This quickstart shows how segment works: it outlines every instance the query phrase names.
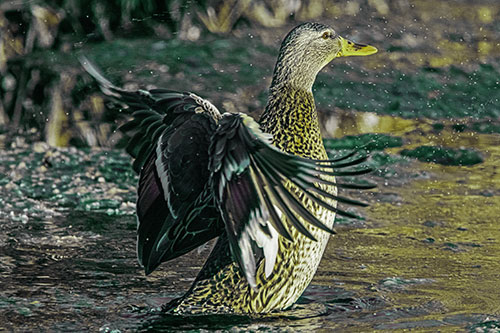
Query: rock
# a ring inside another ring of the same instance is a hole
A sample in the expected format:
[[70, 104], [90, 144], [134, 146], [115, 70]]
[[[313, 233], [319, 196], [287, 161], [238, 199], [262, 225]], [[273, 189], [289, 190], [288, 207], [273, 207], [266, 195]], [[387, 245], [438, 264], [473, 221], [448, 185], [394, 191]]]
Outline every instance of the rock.
[[36, 153], [41, 153], [45, 152], [50, 148], [48, 144], [45, 142], [40, 141], [33, 144], [33, 151]]

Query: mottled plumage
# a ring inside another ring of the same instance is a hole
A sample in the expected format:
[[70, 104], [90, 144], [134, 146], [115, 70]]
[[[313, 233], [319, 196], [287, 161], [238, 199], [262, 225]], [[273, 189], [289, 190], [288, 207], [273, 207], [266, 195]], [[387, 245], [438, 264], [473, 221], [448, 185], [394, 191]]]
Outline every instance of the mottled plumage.
[[285, 309], [293, 305], [313, 278], [332, 230], [335, 214], [353, 215], [336, 207], [337, 201], [363, 206], [360, 202], [338, 196], [337, 187], [364, 189], [371, 186], [336, 183], [335, 176], [365, 174], [369, 169], [348, 170], [350, 166], [363, 162], [366, 158], [350, 154], [335, 160], [327, 160], [311, 89], [317, 73], [336, 56], [365, 55], [376, 52], [376, 48], [346, 41], [327, 26], [315, 23], [305, 23], [292, 30], [283, 41], [275, 68], [267, 106], [258, 123], [244, 114], [221, 113], [211, 103], [191, 93], [182, 93], [161, 89], [131, 92], [113, 86], [84, 58], [81, 63], [99, 83], [104, 93], [127, 105], [133, 112], [133, 119], [121, 128], [132, 135], [126, 150], [135, 158], [134, 167], [140, 174], [137, 205], [138, 225], [137, 253], [147, 275], [163, 262], [184, 254], [215, 237], [219, 237], [213, 250], [189, 291], [184, 296], [169, 303], [163, 308], [170, 313], [261, 313]]

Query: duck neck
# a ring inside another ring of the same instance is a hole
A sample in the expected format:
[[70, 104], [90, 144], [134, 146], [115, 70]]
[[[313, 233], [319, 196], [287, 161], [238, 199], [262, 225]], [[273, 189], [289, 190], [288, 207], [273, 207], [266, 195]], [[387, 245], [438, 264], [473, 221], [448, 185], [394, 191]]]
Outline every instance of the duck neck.
[[283, 43], [280, 49], [273, 73], [273, 77], [271, 86], [271, 90], [276, 90], [286, 87], [290, 87], [301, 90], [312, 92], [312, 87], [318, 73], [324, 65], [314, 61], [306, 61], [311, 58], [310, 50], [309, 52], [304, 48], [297, 46], [298, 41], [291, 41], [287, 43]]
[[325, 156], [318, 118], [313, 96], [311, 89], [298, 88], [293, 84], [280, 83], [272, 85], [265, 110], [259, 121], [262, 130], [273, 135], [273, 144], [285, 152], [312, 158], [324, 158]]

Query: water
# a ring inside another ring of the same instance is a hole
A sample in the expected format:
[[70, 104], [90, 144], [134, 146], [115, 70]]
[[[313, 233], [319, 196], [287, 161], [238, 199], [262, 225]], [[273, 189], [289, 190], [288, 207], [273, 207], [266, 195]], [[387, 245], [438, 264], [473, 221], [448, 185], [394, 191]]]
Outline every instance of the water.
[[[378, 190], [360, 195], [371, 206], [358, 212], [366, 218], [360, 221], [338, 220], [337, 233], [331, 240], [315, 278], [294, 309], [283, 313], [256, 317], [234, 316], [216, 316], [183, 318], [162, 316], [157, 312], [162, 303], [180, 295], [188, 288], [211, 248], [210, 244], [183, 257], [163, 265], [149, 276], [145, 277], [135, 259], [135, 177], [127, 167], [129, 160], [124, 153], [112, 150], [53, 149], [41, 144], [27, 145], [20, 137], [14, 146], [0, 152], [0, 330], [34, 331], [43, 328], [49, 331], [80, 331], [85, 330], [109, 332], [155, 329], [162, 330], [324, 330], [336, 329], [354, 331], [408, 329], [449, 331], [464, 330], [492, 332], [500, 328], [500, 225], [500, 177], [498, 172], [500, 156], [500, 135], [455, 130], [452, 123], [423, 120], [408, 120], [365, 113], [345, 113], [328, 116], [323, 122], [330, 136], [378, 132], [401, 137], [404, 146], [387, 148], [381, 154], [389, 157], [371, 179], [379, 184]], [[398, 155], [402, 149], [410, 149], [424, 145], [443, 145], [451, 148], [472, 147], [478, 150], [484, 162], [467, 167], [418, 162]]]

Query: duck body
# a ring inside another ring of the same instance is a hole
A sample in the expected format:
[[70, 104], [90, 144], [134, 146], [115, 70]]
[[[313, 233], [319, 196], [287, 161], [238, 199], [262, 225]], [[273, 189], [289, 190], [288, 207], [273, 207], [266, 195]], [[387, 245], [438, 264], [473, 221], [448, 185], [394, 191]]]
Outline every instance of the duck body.
[[[237, 264], [232, 260], [228, 240], [224, 237], [220, 237], [205, 265], [187, 294], [167, 307], [169, 312], [177, 313], [265, 313], [288, 308], [294, 304], [311, 281], [317, 269], [331, 234], [310, 225], [305, 225], [317, 241], [312, 240], [295, 229], [290, 230], [293, 242], [282, 237], [278, 239], [279, 246], [273, 272], [269, 277], [265, 276], [264, 265], [260, 265], [256, 275], [257, 289], [251, 288], [241, 273]], [[285, 152], [311, 159], [326, 160], [327, 154], [322, 139], [312, 92], [290, 89], [290, 91], [281, 91], [270, 97], [267, 110], [258, 121], [263, 132], [271, 134], [273, 138], [273, 145]], [[305, 208], [311, 210], [330, 229], [333, 225], [336, 213], [316, 206], [308, 199], [300, 196], [300, 191], [295, 190]], [[337, 192], [336, 186], [328, 185], [325, 189], [336, 196]]]
[[370, 170], [343, 170], [366, 160], [352, 155], [328, 161], [312, 93], [312, 87], [317, 73], [335, 57], [343, 55], [364, 55], [376, 52], [375, 48], [346, 41], [325, 24], [305, 23], [292, 30], [283, 41], [276, 65], [266, 108], [258, 123], [244, 114], [221, 113], [211, 103], [191, 93], [181, 93], [165, 90], [129, 92], [116, 87], [104, 78], [84, 58], [82, 62], [89, 73], [96, 78], [104, 92], [133, 109], [133, 118], [122, 130], [134, 132], [127, 151], [135, 158], [134, 167], [140, 174], [137, 208], [138, 218], [138, 257], [148, 275], [161, 263], [186, 253], [214, 237], [220, 237], [203, 267], [186, 295], [163, 306], [166, 312], [178, 314], [221, 313], [252, 314], [286, 309], [294, 304], [311, 281], [317, 269], [331, 233], [336, 213], [353, 216], [335, 207], [337, 201], [360, 204], [356, 201], [337, 196], [337, 187], [364, 188], [368, 187], [335, 183], [335, 176], [363, 174]]

